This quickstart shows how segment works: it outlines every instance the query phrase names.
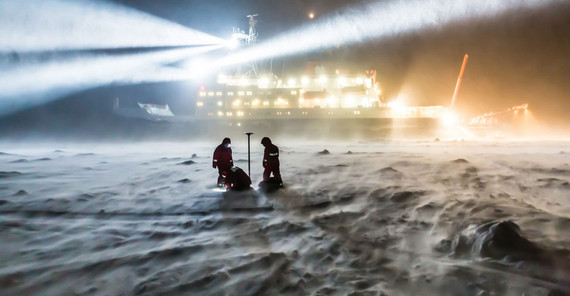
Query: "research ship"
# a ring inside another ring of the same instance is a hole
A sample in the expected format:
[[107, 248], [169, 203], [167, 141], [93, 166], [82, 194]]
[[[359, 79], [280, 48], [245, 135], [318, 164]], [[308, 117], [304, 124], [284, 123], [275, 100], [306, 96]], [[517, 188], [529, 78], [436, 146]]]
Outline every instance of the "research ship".
[[[266, 134], [284, 134], [314, 138], [346, 138], [350, 136], [380, 138], [394, 136], [415, 136], [434, 137], [447, 108], [443, 106], [404, 106], [398, 101], [388, 101], [383, 99], [381, 87], [376, 78], [376, 71], [371, 69], [359, 72], [343, 69], [331, 61], [313, 61], [306, 64], [304, 74], [296, 76], [280, 77], [268, 71], [260, 71], [260, 67], [253, 62], [237, 67], [246, 71], [235, 71], [231, 74], [218, 73], [214, 83], [202, 85], [197, 94], [195, 112], [190, 116], [178, 116], [171, 113], [167, 105], [162, 106], [139, 103], [140, 112], [127, 112], [144, 119], [153, 118], [157, 121], [188, 122], [193, 134], [234, 134], [249, 131]], [[233, 30], [232, 38], [238, 46], [255, 46], [257, 38], [255, 14], [249, 16], [249, 32], [245, 33], [238, 28]], [[121, 109], [117, 108], [115, 112], [121, 116]]]
[[[296, 76], [279, 77], [270, 72], [261, 72], [255, 62], [243, 66], [249, 70], [232, 74], [218, 73], [215, 84], [200, 87], [193, 121], [208, 126], [215, 126], [223, 129], [263, 131], [275, 133], [283, 132], [296, 135], [323, 136], [376, 135], [380, 137], [393, 135], [396, 130], [403, 135], [414, 133], [420, 134], [438, 125], [447, 110], [442, 106], [404, 106], [398, 101], [387, 101], [383, 99], [380, 84], [376, 81], [376, 70], [356, 72], [340, 68], [333, 61], [313, 61], [306, 64], [304, 74]], [[255, 46], [257, 36], [255, 14], [249, 16], [249, 32], [245, 33], [238, 28], [233, 29], [232, 39], [239, 46]]]
[[299, 77], [289, 77], [285, 80], [272, 76], [263, 76], [256, 78], [218, 74], [217, 85], [210, 87], [202, 86], [199, 91], [193, 121], [227, 128], [251, 130], [265, 129], [276, 132], [284, 131], [317, 134], [343, 133], [360, 134], [386, 132], [396, 129], [407, 134], [415, 129], [419, 132], [436, 126], [447, 109], [442, 106], [403, 106], [397, 101], [385, 102], [381, 96], [381, 90], [376, 80], [376, 71], [370, 70], [360, 73], [351, 74], [339, 69], [328, 69], [323, 64], [314, 63], [309, 67], [311, 71]]

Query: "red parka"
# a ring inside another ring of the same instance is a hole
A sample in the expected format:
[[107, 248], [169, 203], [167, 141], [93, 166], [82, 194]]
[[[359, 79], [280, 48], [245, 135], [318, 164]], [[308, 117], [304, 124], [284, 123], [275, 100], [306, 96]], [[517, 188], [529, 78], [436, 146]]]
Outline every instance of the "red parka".
[[232, 167], [233, 165], [232, 151], [230, 147], [226, 147], [226, 143], [221, 143], [215, 150], [213, 156], [213, 161], [212, 165], [214, 169], [218, 167], [222, 169], [228, 169]]

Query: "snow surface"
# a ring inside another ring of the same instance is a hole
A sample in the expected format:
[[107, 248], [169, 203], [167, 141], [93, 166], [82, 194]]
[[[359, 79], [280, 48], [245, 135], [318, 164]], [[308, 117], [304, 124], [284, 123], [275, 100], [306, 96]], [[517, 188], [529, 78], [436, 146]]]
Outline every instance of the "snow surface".
[[[104, 145], [55, 144], [29, 145], [0, 144], [0, 295], [550, 295], [570, 291], [570, 142], [465, 142], [399, 141], [320, 144], [313, 143], [295, 144], [272, 139], [281, 149], [281, 167], [285, 188], [271, 194], [256, 190], [226, 193], [214, 191], [218, 171], [211, 167], [212, 153], [218, 143], [148, 143]], [[251, 169], [253, 184], [260, 182], [262, 147], [252, 140]], [[247, 172], [247, 143], [233, 140], [234, 163]]]

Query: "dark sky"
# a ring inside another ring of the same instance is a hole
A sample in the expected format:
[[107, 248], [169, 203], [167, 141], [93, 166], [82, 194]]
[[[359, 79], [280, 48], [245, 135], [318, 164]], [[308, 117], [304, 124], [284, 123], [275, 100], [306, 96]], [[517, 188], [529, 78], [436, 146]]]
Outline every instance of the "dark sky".
[[[464, 54], [469, 54], [469, 59], [456, 105], [457, 109], [466, 115], [474, 115], [490, 111], [499, 111], [518, 104], [527, 103], [537, 118], [548, 123], [570, 122], [570, 82], [570, 1], [559, 1], [556, 5], [534, 10], [516, 10], [489, 18], [463, 21], [443, 25], [435, 29], [415, 31], [362, 43], [341, 46], [324, 52], [308, 53], [289, 58], [305, 61], [325, 57], [366, 69], [375, 68], [385, 96], [389, 99], [400, 95], [408, 104], [429, 105], [448, 105], [451, 99]], [[268, 0], [209, 0], [114, 0], [117, 2], [200, 31], [224, 38], [229, 38], [233, 26], [246, 30], [248, 26], [246, 14], [259, 13], [258, 24], [259, 40], [262, 41], [310, 23], [307, 15], [309, 11], [315, 11], [317, 17], [315, 21], [331, 15], [340, 16], [349, 11], [375, 1], [305, 0], [272, 1]], [[137, 92], [137, 85], [126, 88], [104, 88], [96, 97], [148, 93], [161, 97], [160, 93], [171, 93], [172, 84], [144, 85]], [[191, 103], [196, 91], [191, 85], [181, 97]]]

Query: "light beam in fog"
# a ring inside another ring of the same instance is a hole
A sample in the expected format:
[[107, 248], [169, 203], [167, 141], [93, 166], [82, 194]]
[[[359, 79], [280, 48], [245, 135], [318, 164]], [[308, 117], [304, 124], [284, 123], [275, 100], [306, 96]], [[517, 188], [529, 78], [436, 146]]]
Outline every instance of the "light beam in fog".
[[[58, 97], [88, 88], [114, 83], [129, 83], [154, 82], [189, 79], [181, 71], [164, 66], [226, 45], [227, 41], [133, 9], [106, 1], [32, 0], [0, 1], [0, 95], [0, 116], [52, 100]], [[142, 48], [152, 48], [155, 52], [135, 53], [127, 51]], [[111, 55], [104, 50], [121, 49], [123, 53]]]
[[0, 115], [7, 114], [51, 100], [60, 96], [89, 88], [114, 83], [135, 83], [169, 81], [190, 79], [188, 72], [163, 66], [166, 64], [186, 59], [220, 47], [218, 46], [199, 46], [201, 47], [172, 49], [146, 53], [110, 56], [90, 55], [81, 55], [76, 58], [49, 62], [18, 67], [9, 71], [0, 72]]
[[562, 0], [483, 0], [479, 1], [465, 0], [412, 0], [410, 1], [399, 1], [381, 2], [361, 7], [335, 17], [322, 18], [317, 22], [267, 41], [257, 46], [226, 57], [218, 62], [220, 66], [228, 65], [278, 56], [282, 56], [321, 49], [331, 48], [340, 45], [347, 45], [380, 38], [384, 38], [416, 31], [441, 27], [456, 22], [463, 22], [468, 20], [484, 18], [492, 18], [513, 10], [532, 10], [562, 2]]
[[49, 0], [23, 0], [13, 1], [0, 1], [0, 52], [58, 51], [63, 50], [96, 49], [146, 47], [186, 46], [192, 45], [223, 44], [225, 40], [183, 26], [131, 8], [109, 2], [95, 1]]

